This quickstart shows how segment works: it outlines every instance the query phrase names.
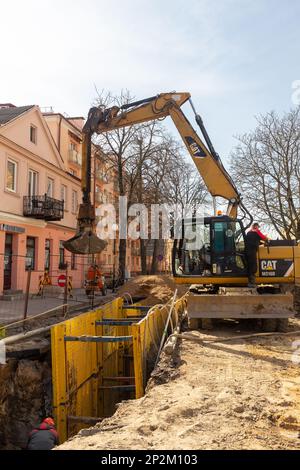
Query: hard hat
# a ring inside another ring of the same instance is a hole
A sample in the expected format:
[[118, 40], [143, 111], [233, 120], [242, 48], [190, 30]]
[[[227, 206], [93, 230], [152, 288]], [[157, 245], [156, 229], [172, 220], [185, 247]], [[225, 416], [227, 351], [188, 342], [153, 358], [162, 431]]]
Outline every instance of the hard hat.
[[55, 426], [55, 422], [54, 421], [51, 417], [48, 417], [44, 419], [43, 422], [44, 423], [48, 424], [50, 426]]

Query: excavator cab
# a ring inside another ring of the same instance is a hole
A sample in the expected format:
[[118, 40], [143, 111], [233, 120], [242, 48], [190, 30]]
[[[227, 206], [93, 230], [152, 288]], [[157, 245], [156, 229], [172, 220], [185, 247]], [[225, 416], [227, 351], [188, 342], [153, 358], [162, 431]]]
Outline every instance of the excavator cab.
[[211, 278], [212, 282], [214, 278], [218, 278], [242, 277], [247, 276], [247, 265], [245, 253], [245, 231], [241, 220], [233, 219], [228, 216], [214, 216], [201, 219], [185, 219], [182, 223], [181, 237], [174, 240], [173, 251], [173, 275], [176, 277], [200, 277]]

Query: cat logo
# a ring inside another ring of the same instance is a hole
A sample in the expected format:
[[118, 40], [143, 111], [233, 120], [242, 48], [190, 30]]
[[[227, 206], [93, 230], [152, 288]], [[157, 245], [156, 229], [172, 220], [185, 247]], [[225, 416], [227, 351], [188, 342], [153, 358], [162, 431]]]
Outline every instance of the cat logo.
[[185, 138], [190, 151], [194, 158], [195, 157], [205, 157], [207, 156], [205, 152], [197, 143], [192, 137], [189, 136]]
[[262, 260], [261, 263], [261, 269], [265, 271], [276, 271], [277, 261], [278, 260]]

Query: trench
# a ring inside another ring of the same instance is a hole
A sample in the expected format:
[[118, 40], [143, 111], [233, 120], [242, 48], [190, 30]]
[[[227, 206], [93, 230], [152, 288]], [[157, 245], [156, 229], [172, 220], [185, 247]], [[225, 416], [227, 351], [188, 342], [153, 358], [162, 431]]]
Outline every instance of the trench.
[[[13, 344], [7, 347], [6, 355], [7, 359], [5, 364], [0, 365], [0, 450], [26, 450], [29, 433], [47, 416], [53, 416], [52, 401], [52, 367], [50, 331], [42, 335], [18, 344]], [[104, 410], [104, 417], [111, 417], [117, 409], [117, 404], [124, 400], [134, 399], [134, 393], [129, 391], [119, 392], [113, 401], [111, 399], [105, 400], [105, 396], [109, 397], [110, 392], [106, 390], [103, 394]], [[145, 366], [145, 373], [146, 385], [153, 370], [156, 358], [155, 351], [151, 347]], [[125, 371], [125, 375], [132, 375], [132, 366], [125, 355], [123, 371]], [[78, 423], [74, 428], [77, 432], [82, 428], [87, 427], [87, 423]], [[143, 300], [141, 296], [132, 298], [134, 302]]]

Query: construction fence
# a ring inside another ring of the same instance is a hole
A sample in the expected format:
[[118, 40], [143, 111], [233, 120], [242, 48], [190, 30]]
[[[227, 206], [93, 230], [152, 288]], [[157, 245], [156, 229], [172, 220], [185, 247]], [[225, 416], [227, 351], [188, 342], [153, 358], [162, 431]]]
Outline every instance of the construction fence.
[[116, 405], [120, 400], [139, 398], [143, 396], [148, 377], [156, 362], [164, 339], [174, 331], [185, 311], [187, 298], [183, 297], [175, 302], [170, 300], [167, 304], [153, 307], [126, 304], [123, 298], [119, 298], [99, 308], [66, 321], [52, 327], [51, 332], [53, 399], [53, 412], [55, 416], [61, 443], [84, 427], [89, 426], [114, 413]]
[[[42, 264], [38, 258], [17, 254], [10, 252], [0, 254], [0, 326], [19, 320], [39, 314], [63, 305], [68, 304], [70, 308], [88, 305], [92, 307], [96, 304], [95, 297], [103, 295], [99, 288], [92, 290], [92, 295], [89, 295], [86, 289], [86, 279], [89, 268], [95, 261], [92, 255], [78, 255], [74, 256], [70, 253], [52, 254], [47, 257], [46, 264]], [[111, 266], [100, 265], [100, 270], [107, 281], [107, 286], [111, 288], [112, 276]]]

